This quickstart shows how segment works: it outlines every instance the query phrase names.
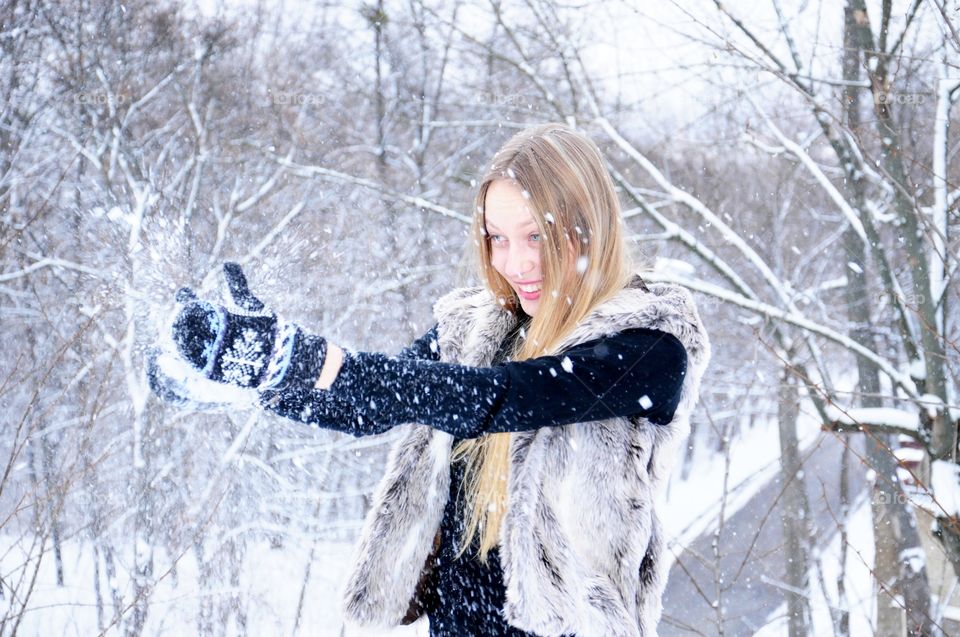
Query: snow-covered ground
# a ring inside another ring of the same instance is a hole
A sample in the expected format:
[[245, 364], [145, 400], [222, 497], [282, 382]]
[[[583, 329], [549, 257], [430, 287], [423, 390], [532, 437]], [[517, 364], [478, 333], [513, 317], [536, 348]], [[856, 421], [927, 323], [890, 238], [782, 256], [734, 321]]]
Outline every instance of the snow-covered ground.
[[[287, 545], [280, 549], [271, 549], [267, 543], [249, 548], [239, 589], [223, 588], [214, 593], [221, 596], [240, 595], [247, 615], [246, 635], [283, 635], [367, 637], [421, 637], [427, 635], [426, 622], [387, 631], [364, 631], [353, 628], [344, 628], [337, 609], [338, 590], [352, 546], [344, 544], [329, 544], [318, 550], [304, 599], [300, 629], [295, 631], [294, 623], [309, 549]], [[52, 556], [43, 560], [29, 610], [16, 634], [31, 636], [87, 637], [99, 634], [92, 568], [93, 559], [91, 546], [68, 541], [63, 546], [66, 577], [64, 587], [56, 586]], [[201, 600], [196, 562], [191, 552], [178, 560], [176, 585], [171, 574], [162, 578], [152, 596], [144, 634], [152, 636], [197, 634], [196, 620]], [[4, 536], [0, 548], [2, 571], [9, 574], [15, 565], [22, 563], [23, 549]], [[157, 572], [165, 571], [171, 562], [161, 556], [156, 561]], [[0, 599], [0, 616], [10, 601], [9, 595]], [[128, 580], [125, 576], [117, 584], [129, 595]], [[225, 634], [240, 634], [236, 626], [229, 626]], [[105, 634], [114, 635], [122, 632], [113, 626]]]
[[[871, 571], [874, 559], [872, 519], [869, 499], [865, 496], [853, 505], [849, 521], [845, 584], [847, 601], [846, 605], [850, 615], [850, 635], [875, 635], [873, 623], [875, 599]], [[840, 568], [840, 537], [837, 533], [827, 547], [823, 547], [820, 555], [823, 581], [828, 588], [829, 602], [819, 585], [820, 577], [814, 569], [809, 574], [812, 592], [811, 604], [813, 615], [813, 635], [830, 635], [835, 634], [831, 625], [830, 604], [835, 604], [837, 599], [837, 578]], [[786, 603], [771, 614], [766, 625], [753, 637], [785, 637], [788, 633]]]
[[[778, 431], [775, 422], [742, 430], [740, 435], [733, 438], [729, 444], [729, 464], [723, 455], [709, 452], [704, 445], [698, 445], [690, 474], [686, 480], [681, 480], [679, 467], [675, 471], [659, 510], [669, 542], [668, 559], [672, 562], [687, 544], [716, 524], [724, 498], [724, 475], [728, 471], [726, 487], [727, 491], [724, 514], [728, 519], [753, 497], [760, 488], [774, 478], [779, 470], [780, 447]], [[799, 417], [798, 427], [801, 455], [822, 435], [819, 424], [807, 411]]]
[[[344, 627], [337, 610], [339, 589], [353, 547], [333, 542], [315, 550], [315, 559], [305, 596], [300, 629], [295, 631], [294, 622], [310, 548], [287, 543], [282, 549], [271, 549], [267, 543], [248, 548], [239, 589], [222, 588], [216, 595], [240, 595], [247, 615], [246, 633], [272, 635], [418, 637], [427, 635], [426, 622], [388, 631], [364, 631]], [[72, 541], [64, 543], [66, 586], [56, 587], [52, 559], [44, 559], [28, 614], [24, 618], [18, 635], [99, 635], [92, 571], [92, 547]], [[664, 526], [672, 539], [668, 559], [717, 521], [726, 465], [724, 457], [699, 451], [688, 480], [680, 480], [678, 467], [661, 508]], [[776, 427], [757, 425], [731, 441], [726, 515], [731, 515], [778, 471], [779, 446]], [[194, 634], [201, 596], [195, 559], [192, 551], [178, 560], [175, 581], [171, 574], [162, 578], [153, 594], [145, 631], [146, 636]], [[872, 634], [868, 622], [871, 613], [869, 567], [872, 563], [872, 554], [869, 506], [862, 502], [851, 521], [850, 538], [857, 545], [848, 549], [848, 599], [856, 627], [865, 629], [852, 634]], [[10, 537], [0, 538], [0, 569], [9, 574], [23, 558], [24, 551]], [[840, 539], [835, 538], [823, 553], [823, 577], [834, 588]], [[815, 604], [817, 635], [828, 631], [829, 614], [821, 591], [817, 590]], [[820, 430], [812, 420], [802, 419], [800, 434], [803, 449], [815, 441]], [[779, 608], [761, 634], [766, 637], [783, 635], [786, 627], [778, 618], [784, 611]], [[155, 574], [168, 569], [170, 559], [157, 556]], [[126, 578], [117, 584], [129, 595]], [[106, 634], [120, 634], [114, 627]], [[5, 597], [0, 606], [11, 602]], [[835, 600], [835, 587], [829, 594]]]

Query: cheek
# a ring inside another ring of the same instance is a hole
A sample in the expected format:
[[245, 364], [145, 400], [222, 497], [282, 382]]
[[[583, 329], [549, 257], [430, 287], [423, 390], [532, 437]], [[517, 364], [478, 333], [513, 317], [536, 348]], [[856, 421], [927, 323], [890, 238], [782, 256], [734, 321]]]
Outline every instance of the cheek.
[[496, 270], [502, 275], [504, 275], [504, 271], [505, 259], [503, 255], [501, 250], [491, 250], [490, 257], [490, 261], [492, 266]]

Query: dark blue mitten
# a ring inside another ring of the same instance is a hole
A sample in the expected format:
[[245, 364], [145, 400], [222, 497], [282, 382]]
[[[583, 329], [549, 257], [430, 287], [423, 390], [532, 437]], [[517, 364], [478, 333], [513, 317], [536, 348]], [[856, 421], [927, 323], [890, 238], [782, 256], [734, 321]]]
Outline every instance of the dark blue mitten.
[[172, 338], [181, 357], [208, 379], [247, 388], [265, 389], [293, 385], [312, 387], [319, 376], [326, 354], [326, 338], [305, 333], [298, 325], [282, 321], [250, 292], [246, 279], [239, 265], [234, 263], [224, 263], [224, 273], [234, 307], [229, 308], [198, 299], [188, 288], [177, 292], [177, 299], [183, 306], [172, 323]]

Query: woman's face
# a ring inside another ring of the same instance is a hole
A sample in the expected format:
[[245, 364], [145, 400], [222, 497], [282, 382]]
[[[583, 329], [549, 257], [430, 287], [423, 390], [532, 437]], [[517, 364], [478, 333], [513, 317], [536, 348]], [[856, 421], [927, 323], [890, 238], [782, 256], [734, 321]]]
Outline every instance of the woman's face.
[[521, 307], [528, 316], [534, 316], [541, 296], [540, 243], [541, 237], [528, 200], [514, 180], [498, 179], [490, 183], [484, 202], [485, 226], [490, 245], [492, 266], [513, 286], [520, 299]]

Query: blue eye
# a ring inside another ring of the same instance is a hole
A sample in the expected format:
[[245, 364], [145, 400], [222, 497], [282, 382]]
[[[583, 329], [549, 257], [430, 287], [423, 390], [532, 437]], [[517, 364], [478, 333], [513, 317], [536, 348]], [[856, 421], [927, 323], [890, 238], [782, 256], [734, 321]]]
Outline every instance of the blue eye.
[[494, 243], [498, 243], [502, 242], [499, 240], [503, 239], [502, 235], [492, 234], [494, 235], [490, 235], [490, 240]]
[[540, 233], [533, 233], [529, 236], [532, 238], [532, 237], [536, 237], [536, 239], [534, 240], [539, 241], [540, 239]]

